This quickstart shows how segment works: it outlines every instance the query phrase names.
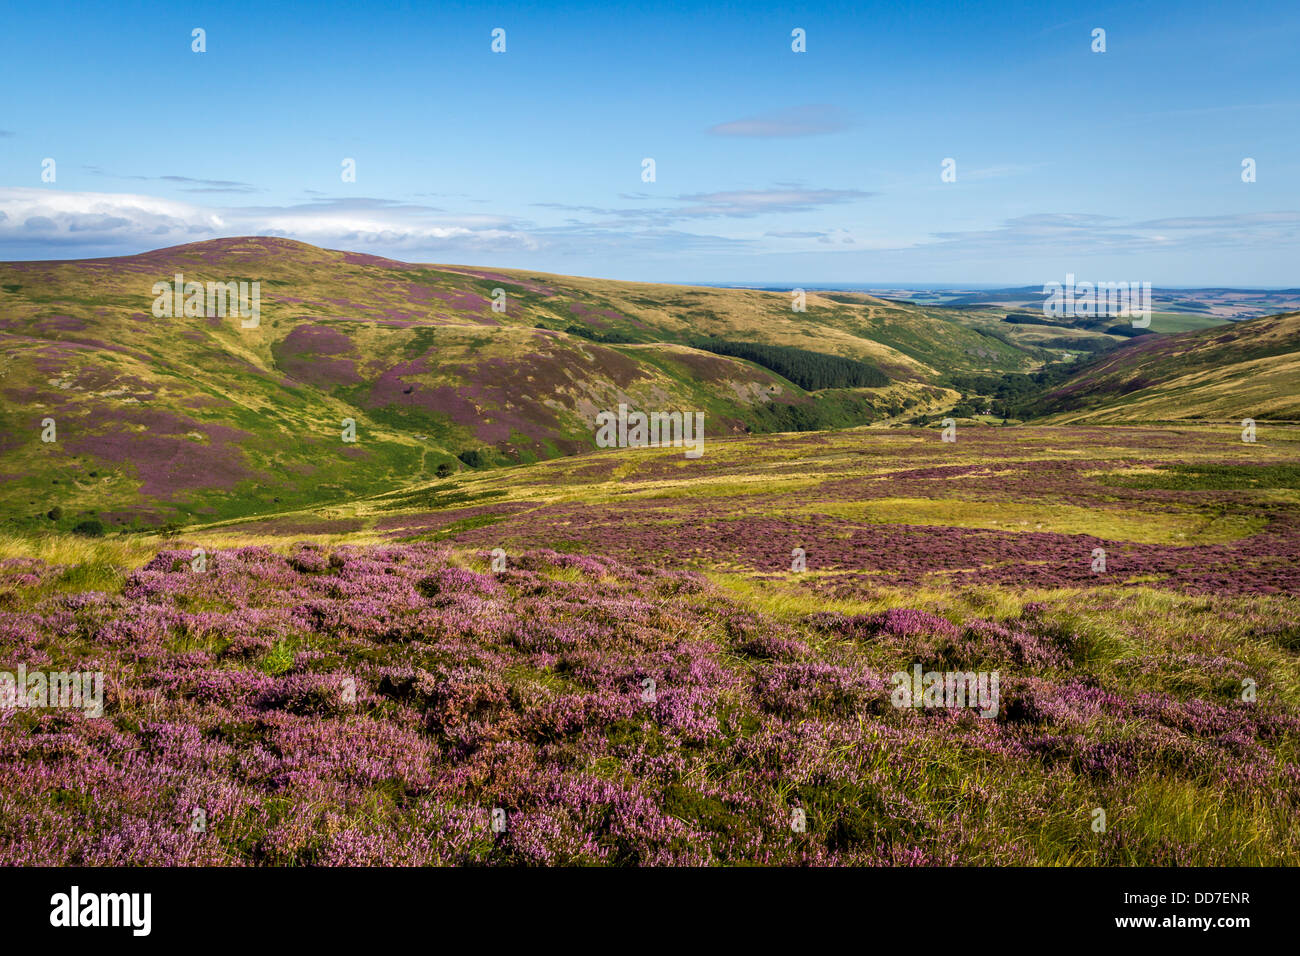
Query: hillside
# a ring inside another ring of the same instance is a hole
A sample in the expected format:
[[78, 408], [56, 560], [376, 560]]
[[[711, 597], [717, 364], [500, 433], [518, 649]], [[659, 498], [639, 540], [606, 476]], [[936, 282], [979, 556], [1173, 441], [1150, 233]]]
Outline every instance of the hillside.
[[[1033, 368], [1044, 354], [947, 320], [942, 310], [910, 307], [868, 297], [808, 295], [806, 312], [792, 312], [790, 294], [630, 283], [456, 266], [421, 266], [271, 237], [214, 240], [113, 259], [0, 264], [0, 501], [10, 525], [67, 527], [92, 517], [110, 528], [244, 516], [339, 499], [475, 465], [534, 461], [594, 448], [593, 415], [624, 403], [635, 409], [704, 411], [708, 436], [861, 424], [931, 406], [950, 394], [941, 385], [951, 371], [1000, 372]], [[777, 373], [745, 360], [689, 347], [703, 338], [784, 346], [864, 362], [885, 386], [807, 391]], [[260, 322], [248, 329], [237, 315], [156, 315], [154, 286], [179, 274], [188, 282], [260, 281]], [[342, 440], [344, 419], [355, 420], [356, 442]], [[54, 442], [40, 440], [46, 419], [55, 420]]]
[[1204, 420], [1237, 421], [1245, 418], [1291, 422], [1300, 418], [1300, 312], [1293, 312], [1169, 336], [1150, 336], [1095, 360], [1060, 387], [1044, 395], [1037, 408], [1052, 423]]
[[[928, 429], [875, 429], [722, 439], [697, 461], [657, 448], [616, 449], [473, 474], [272, 519], [88, 541], [70, 535], [0, 536], [0, 642], [10, 657], [70, 671], [90, 660], [103, 672], [102, 716], [11, 709], [0, 723], [0, 865], [668, 865], [1295, 866], [1300, 859], [1300, 626], [1299, 427], [1267, 426], [1258, 445], [1239, 442], [1233, 425], [1181, 426], [969, 428], [950, 444]], [[900, 675], [969, 673], [960, 696], [897, 698]]]

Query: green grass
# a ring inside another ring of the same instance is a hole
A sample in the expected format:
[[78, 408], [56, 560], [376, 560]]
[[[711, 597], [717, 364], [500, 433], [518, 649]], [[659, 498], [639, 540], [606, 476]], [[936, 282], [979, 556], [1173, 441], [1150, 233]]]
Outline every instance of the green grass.
[[1171, 464], [1159, 466], [1158, 470], [1137, 474], [1119, 472], [1101, 476], [1097, 479], [1108, 486], [1140, 489], [1195, 490], [1280, 489], [1300, 490], [1300, 465], [1253, 465], [1243, 464], [1219, 465], [1207, 464]]

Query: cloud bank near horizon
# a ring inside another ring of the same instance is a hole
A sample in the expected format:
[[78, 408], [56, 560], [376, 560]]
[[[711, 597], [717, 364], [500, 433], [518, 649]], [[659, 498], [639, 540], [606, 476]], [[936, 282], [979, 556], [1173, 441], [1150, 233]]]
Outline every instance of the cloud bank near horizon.
[[[1136, 221], [1098, 214], [1042, 213], [1011, 217], [983, 228], [931, 232], [892, 240], [849, 229], [771, 228], [772, 223], [829, 207], [865, 202], [878, 194], [852, 189], [816, 189], [786, 183], [766, 189], [739, 189], [681, 194], [648, 205], [644, 194], [623, 195], [632, 205], [614, 208], [533, 203], [554, 221], [451, 210], [434, 205], [377, 198], [318, 197], [281, 205], [213, 206], [197, 201], [148, 195], [14, 187], [0, 190], [0, 259], [83, 258], [131, 254], [184, 243], [249, 234], [293, 238], [319, 246], [367, 252], [415, 261], [472, 262], [562, 271], [565, 259], [582, 257], [598, 244], [613, 267], [685, 250], [727, 264], [718, 281], [763, 275], [762, 258], [772, 255], [842, 257], [846, 279], [874, 254], [885, 267], [905, 253], [918, 261], [958, 264], [1055, 256], [1063, 262], [1093, 256], [1133, 256], [1219, 248], [1242, 250], [1300, 247], [1300, 211], [1189, 216]], [[738, 256], [757, 263], [750, 276], [734, 276]], [[1025, 267], [1027, 281], [1044, 270]], [[154, 177], [193, 184], [189, 177]]]

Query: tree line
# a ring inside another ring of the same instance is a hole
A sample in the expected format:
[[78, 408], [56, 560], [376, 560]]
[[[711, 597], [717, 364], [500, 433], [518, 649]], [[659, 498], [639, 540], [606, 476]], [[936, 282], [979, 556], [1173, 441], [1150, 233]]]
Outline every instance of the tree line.
[[877, 367], [869, 363], [840, 356], [806, 350], [791, 346], [771, 345], [711, 338], [704, 338], [691, 343], [693, 347], [716, 354], [745, 359], [777, 373], [802, 388], [808, 391], [829, 388], [882, 387], [889, 383], [888, 377]]

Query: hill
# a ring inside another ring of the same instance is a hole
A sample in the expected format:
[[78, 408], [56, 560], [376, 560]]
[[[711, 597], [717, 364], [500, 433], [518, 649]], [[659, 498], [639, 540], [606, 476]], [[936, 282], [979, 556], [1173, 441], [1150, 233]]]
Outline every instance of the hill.
[[[423, 266], [275, 238], [237, 238], [203, 242], [113, 259], [0, 264], [0, 501], [10, 525], [68, 527], [87, 519], [117, 528], [244, 516], [340, 499], [463, 468], [551, 458], [593, 448], [595, 413], [625, 404], [634, 409], [703, 411], [709, 436], [854, 425], [933, 406], [951, 394], [942, 382], [953, 371], [1001, 373], [1036, 367], [1044, 353], [947, 320], [942, 309], [921, 309], [860, 295], [808, 295], [806, 312], [793, 312], [789, 293], [654, 285], [450, 265]], [[829, 367], [826, 355], [853, 361], [873, 387], [804, 389], [769, 367], [692, 347], [705, 339], [785, 348], [742, 354], [780, 354], [784, 369]], [[187, 306], [156, 289], [179, 275], [183, 283], [259, 282], [258, 321]], [[344, 441], [344, 420], [354, 421], [357, 441]], [[817, 354], [808, 362], [791, 361], [795, 349]]]
[[1061, 386], [1043, 395], [1035, 409], [1053, 423], [1205, 420], [1234, 421], [1245, 419], [1292, 421], [1300, 418], [1300, 312], [1292, 312], [1168, 336], [1149, 336], [1094, 360]]

